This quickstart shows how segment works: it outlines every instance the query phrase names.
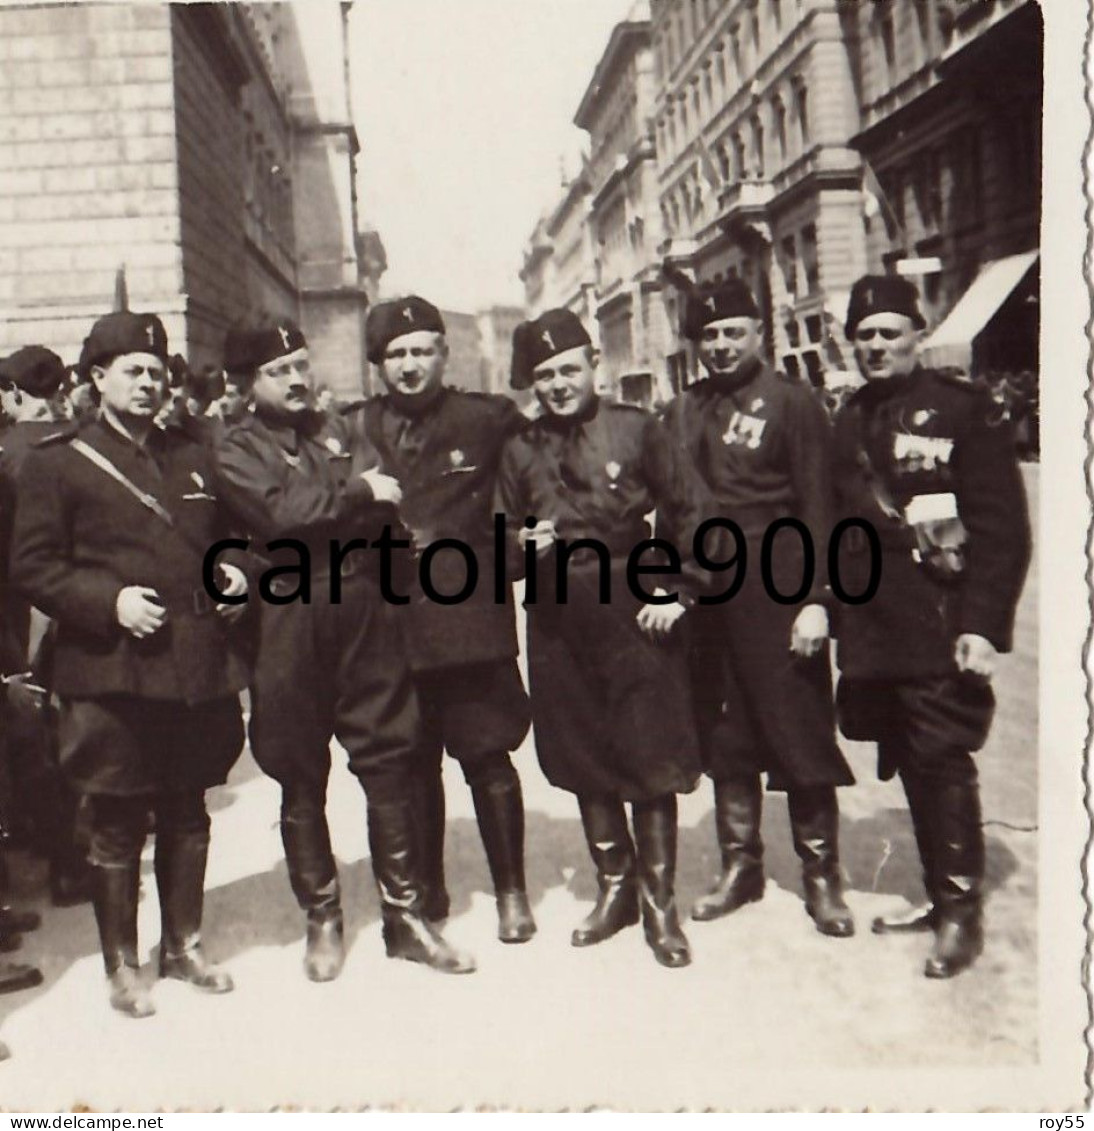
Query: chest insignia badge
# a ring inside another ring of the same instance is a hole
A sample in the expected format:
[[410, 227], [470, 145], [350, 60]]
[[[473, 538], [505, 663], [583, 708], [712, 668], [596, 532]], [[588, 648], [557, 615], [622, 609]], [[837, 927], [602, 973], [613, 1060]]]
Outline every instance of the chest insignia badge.
[[620, 464], [613, 460], [609, 460], [605, 465], [605, 470], [608, 477], [612, 482], [613, 486], [618, 480], [622, 470]]
[[202, 476], [196, 471], [192, 471], [190, 477], [195, 486], [202, 492], [205, 488], [205, 484]]
[[912, 417], [912, 424], [916, 427], [924, 427], [936, 414], [935, 410], [931, 409], [922, 409], [915, 412]]
[[758, 411], [763, 407], [765, 402], [762, 397], [758, 397], [753, 400], [749, 410], [753, 413]]
[[750, 450], [758, 450], [761, 444], [767, 421], [739, 411], [735, 411], [730, 418], [726, 432], [722, 436], [723, 443], [729, 446], [745, 446]]
[[332, 436], [325, 439], [325, 447], [332, 455], [339, 455], [343, 454], [343, 446], [337, 438]]
[[893, 438], [893, 455], [901, 470], [906, 472], [927, 471], [936, 471], [941, 466], [947, 466], [950, 462], [955, 441], [948, 438], [920, 436], [897, 432]]
[[452, 450], [450, 453], [450, 460], [452, 467], [457, 468], [462, 467], [465, 463], [466, 458], [465, 454], [462, 450], [457, 448]]

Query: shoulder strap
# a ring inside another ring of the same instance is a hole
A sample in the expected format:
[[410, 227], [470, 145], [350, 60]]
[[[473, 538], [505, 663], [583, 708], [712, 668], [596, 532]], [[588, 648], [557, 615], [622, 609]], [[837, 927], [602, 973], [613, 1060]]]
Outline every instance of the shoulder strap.
[[155, 497], [143, 491], [119, 470], [113, 462], [79, 438], [75, 438], [70, 441], [70, 447], [118, 483], [144, 506], [169, 526], [174, 527], [175, 523], [171, 515]]

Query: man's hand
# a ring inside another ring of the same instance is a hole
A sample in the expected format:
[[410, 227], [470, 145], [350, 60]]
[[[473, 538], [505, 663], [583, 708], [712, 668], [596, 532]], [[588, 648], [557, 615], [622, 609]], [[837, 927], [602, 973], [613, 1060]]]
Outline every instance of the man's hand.
[[142, 639], [156, 632], [167, 620], [167, 611], [162, 600], [154, 589], [142, 586], [127, 586], [119, 592], [116, 602], [116, 614], [119, 625], [137, 639]]
[[[241, 568], [233, 564], [221, 563], [219, 567], [221, 578], [220, 591], [227, 597], [237, 597], [246, 594], [248, 590], [248, 583], [246, 575]], [[222, 603], [216, 605], [216, 613], [230, 623], [242, 617], [246, 611], [246, 604], [226, 604]]]
[[401, 503], [403, 496], [399, 483], [397, 479], [382, 472], [376, 467], [360, 473], [360, 478], [368, 484], [376, 501], [381, 502], [389, 502], [396, 506]]
[[[646, 604], [639, 612], [636, 619], [638, 626], [642, 631], [655, 638], [666, 636], [687, 611], [686, 607], [677, 600], [669, 604]], [[662, 589], [655, 589], [655, 596], [666, 595]]]
[[15, 709], [32, 710], [38, 710], [45, 704], [48, 694], [46, 689], [32, 682], [33, 672], [28, 671], [20, 673], [1, 677], [9, 705]]
[[539, 521], [533, 529], [522, 527], [518, 533], [518, 543], [523, 551], [527, 542], [531, 541], [534, 545], [536, 554], [541, 556], [549, 550], [558, 537], [553, 519]]
[[829, 635], [829, 621], [827, 611], [822, 605], [812, 604], [803, 607], [794, 622], [791, 635], [790, 649], [795, 655], [806, 658], [816, 655], [823, 647]]
[[963, 672], [972, 672], [990, 681], [994, 674], [998, 654], [994, 646], [989, 640], [976, 634], [966, 633], [958, 637], [955, 649], [955, 659], [958, 669]]

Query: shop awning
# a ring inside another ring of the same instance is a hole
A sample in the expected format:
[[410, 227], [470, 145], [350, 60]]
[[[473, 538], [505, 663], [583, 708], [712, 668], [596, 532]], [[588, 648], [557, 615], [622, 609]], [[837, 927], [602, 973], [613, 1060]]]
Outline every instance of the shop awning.
[[996, 260], [985, 264], [969, 288], [926, 341], [923, 353], [924, 361], [932, 367], [955, 366], [967, 371], [971, 368], [973, 344], [1040, 256], [1037, 250]]

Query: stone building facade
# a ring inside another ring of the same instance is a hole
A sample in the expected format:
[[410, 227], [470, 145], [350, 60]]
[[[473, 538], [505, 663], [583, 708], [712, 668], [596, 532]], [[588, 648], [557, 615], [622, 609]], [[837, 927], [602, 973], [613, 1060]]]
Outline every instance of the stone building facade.
[[0, 350], [30, 341], [43, 342], [73, 361], [91, 321], [113, 306], [115, 273], [124, 264], [130, 306], [163, 315], [173, 347], [197, 365], [217, 361], [226, 328], [236, 319], [265, 314], [296, 317], [308, 334], [322, 379], [339, 391], [359, 390], [363, 363], [363, 319], [368, 296], [358, 257], [354, 164], [358, 145], [348, 105], [345, 32], [346, 4], [311, 0], [304, 15], [300, 3], [7, 5], [0, 7]]
[[[911, 274], [920, 287], [933, 333], [929, 357], [974, 372], [1006, 361], [1013, 368], [1036, 368], [1042, 81], [1041, 14], [1034, 0], [649, 0], [648, 41], [653, 58], [651, 130], [656, 174], [657, 222], [640, 210], [647, 239], [630, 243], [620, 240], [619, 202], [639, 195], [614, 189], [625, 180], [620, 130], [600, 124], [595, 109], [623, 105], [603, 120], [623, 123], [649, 87], [620, 64], [623, 44], [641, 42], [629, 20], [616, 30], [586, 92], [578, 122], [591, 130], [588, 224], [592, 237], [597, 306], [612, 374], [659, 364], [675, 389], [698, 377], [694, 353], [678, 334], [681, 292], [663, 284], [662, 359], [632, 333], [626, 361], [624, 273], [652, 288], [665, 263], [698, 282], [738, 274], [754, 289], [770, 328], [768, 350], [773, 362], [790, 376], [817, 383], [854, 366], [842, 330], [850, 286], [866, 270]], [[556, 249], [547, 222], [540, 225], [526, 252], [526, 293], [536, 309], [535, 284], [551, 278]], [[633, 257], [624, 270], [614, 268], [624, 246]]]

